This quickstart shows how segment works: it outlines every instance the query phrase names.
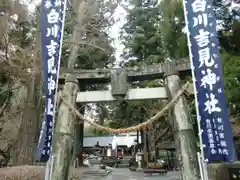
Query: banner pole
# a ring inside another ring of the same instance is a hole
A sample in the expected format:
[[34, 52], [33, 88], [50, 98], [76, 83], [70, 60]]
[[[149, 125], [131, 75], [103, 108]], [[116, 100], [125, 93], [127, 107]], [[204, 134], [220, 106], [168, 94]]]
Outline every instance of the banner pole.
[[45, 180], [48, 180], [49, 179], [50, 165], [50, 161], [47, 161], [46, 165], [45, 174]]
[[48, 179], [51, 180], [52, 174], [53, 165], [54, 161], [54, 155], [51, 156], [50, 166], [50, 170]]
[[197, 153], [198, 160], [200, 172], [201, 180], [204, 180], [203, 167], [201, 154], [198, 152]]

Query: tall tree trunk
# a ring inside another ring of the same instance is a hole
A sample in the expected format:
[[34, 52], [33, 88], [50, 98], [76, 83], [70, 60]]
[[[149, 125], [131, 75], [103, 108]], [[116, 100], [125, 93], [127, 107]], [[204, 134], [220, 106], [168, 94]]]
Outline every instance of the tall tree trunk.
[[16, 164], [16, 143], [18, 140], [18, 135], [21, 122], [21, 118], [23, 109], [23, 103], [21, 102], [24, 102], [27, 96], [27, 91], [25, 86], [21, 85], [21, 83], [17, 82], [13, 85], [13, 88], [10, 105], [4, 118], [8, 121], [1, 126], [2, 130], [0, 132], [0, 150], [6, 153], [8, 152], [6, 151], [10, 151], [11, 156], [13, 165], [14, 164]]
[[36, 135], [38, 128], [38, 123], [39, 117], [37, 117], [38, 113], [38, 102], [39, 90], [38, 90], [40, 83], [40, 73], [39, 75], [33, 76], [31, 78], [29, 83], [27, 87], [27, 95], [28, 95], [25, 102], [23, 114], [19, 132], [16, 150], [17, 150], [16, 157], [16, 163], [17, 165], [28, 164], [33, 164], [36, 145]]
[[[197, 154], [197, 143], [191, 122], [190, 121], [189, 113], [187, 111], [186, 101], [183, 96], [182, 96], [173, 108], [173, 128], [175, 136], [175, 141], [177, 154], [178, 168], [179, 166], [181, 172], [182, 180], [199, 180], [199, 172]], [[178, 75], [176, 73], [172, 72], [171, 74], [166, 74], [166, 83], [169, 90], [169, 94], [171, 98], [172, 97], [175, 96], [177, 92], [180, 88], [180, 79]]]

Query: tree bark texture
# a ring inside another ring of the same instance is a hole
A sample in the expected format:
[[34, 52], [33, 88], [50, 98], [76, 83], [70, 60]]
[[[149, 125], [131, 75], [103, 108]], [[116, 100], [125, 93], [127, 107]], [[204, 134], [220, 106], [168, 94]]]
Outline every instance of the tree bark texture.
[[7, 154], [9, 150], [12, 158], [13, 165], [14, 164], [16, 164], [16, 148], [17, 144], [16, 143], [18, 140], [18, 135], [21, 123], [22, 114], [24, 107], [23, 108], [23, 103], [25, 100], [27, 96], [27, 88], [19, 83], [20, 82], [16, 82], [13, 86], [13, 89], [9, 107], [4, 114], [4, 119], [7, 121], [3, 122], [0, 123], [4, 123], [0, 125], [2, 129], [0, 131], [0, 151], [2, 151]]
[[38, 118], [39, 110], [38, 104], [39, 93], [39, 89], [41, 77], [40, 74], [39, 75], [33, 76], [31, 78], [27, 88], [27, 97], [24, 103], [24, 108], [18, 137], [16, 151], [17, 151], [16, 156], [16, 164], [19, 165], [27, 165], [33, 164], [35, 155], [36, 141], [36, 135], [38, 128], [38, 124], [39, 116]]
[[[58, 115], [57, 117], [56, 124], [53, 141], [54, 146], [53, 147], [53, 164], [52, 175], [51, 180], [64, 180], [68, 179], [69, 166], [71, 162], [73, 156], [74, 134], [74, 128], [76, 116], [75, 116], [64, 102], [60, 101], [60, 105]], [[63, 98], [69, 103], [74, 105], [76, 101], [76, 97], [79, 90], [78, 82], [73, 75], [68, 75], [67, 79], [64, 86], [62, 93]]]
[[[194, 132], [193, 127], [190, 121], [189, 113], [187, 111], [186, 101], [184, 97], [182, 96], [172, 109], [173, 119], [173, 125], [172, 123], [174, 134], [174, 138], [176, 146], [176, 150], [178, 167], [180, 168], [182, 180], [199, 180], [199, 171], [197, 155], [197, 143]], [[177, 92], [180, 88], [180, 79], [178, 75], [176, 74], [171, 74], [165, 77], [166, 85], [168, 87], [169, 93], [169, 97], [171, 97], [175, 96]]]

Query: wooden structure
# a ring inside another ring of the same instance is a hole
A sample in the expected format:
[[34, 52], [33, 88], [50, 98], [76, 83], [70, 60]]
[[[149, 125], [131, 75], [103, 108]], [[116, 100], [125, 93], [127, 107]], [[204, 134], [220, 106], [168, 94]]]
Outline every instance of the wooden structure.
[[[120, 100], [158, 99], [171, 99], [177, 92], [180, 88], [180, 76], [189, 75], [190, 71], [190, 65], [189, 61], [185, 59], [186, 60], [180, 60], [179, 63], [165, 63], [148, 66], [141, 68], [124, 68], [89, 70], [85, 70], [70, 68], [61, 68], [61, 73], [60, 84], [64, 84], [63, 92], [65, 91], [64, 97], [70, 104], [96, 102], [102, 102]], [[192, 179], [197, 179], [198, 174], [197, 154], [196, 142], [194, 138], [194, 134], [192, 126], [189, 120], [185, 99], [182, 96], [171, 111], [174, 120], [172, 123], [173, 130], [175, 131], [175, 141], [178, 151], [177, 151], [180, 168], [182, 175], [186, 176]], [[156, 79], [165, 79], [165, 87], [138, 89], [128, 89], [128, 83], [136, 81], [153, 80]], [[80, 91], [79, 87], [92, 84], [98, 84], [101, 83], [111, 83], [111, 91], [100, 91], [86, 92]], [[61, 115], [68, 119], [68, 123], [73, 124], [68, 127], [68, 132], [65, 130], [64, 134], [68, 133], [72, 134], [72, 130], [69, 129], [74, 127], [74, 123], [74, 117], [65, 105], [62, 102], [59, 109]], [[76, 144], [82, 144], [83, 134], [83, 128], [76, 133], [82, 138], [75, 138], [81, 142], [73, 142]], [[59, 154], [56, 154], [58, 162], [65, 163], [66, 159]], [[63, 123], [62, 117], [57, 120], [57, 128], [62, 127], [66, 122]], [[82, 151], [82, 147], [77, 147], [76, 149], [77, 153]], [[70, 147], [65, 139], [65, 148]], [[69, 140], [74, 141], [69, 135]], [[185, 141], [180, 141], [180, 139], [185, 139]], [[63, 147], [61, 153], [63, 153], [64, 149]], [[61, 140], [59, 138], [59, 146]], [[69, 167], [69, 164], [64, 166]], [[70, 121], [69, 118], [73, 118]]]
[[167, 169], [171, 170], [176, 169], [177, 169], [176, 152], [175, 144], [171, 143], [163, 143], [165, 144], [160, 144], [157, 146], [157, 150], [160, 151], [165, 151], [166, 155], [163, 156], [157, 155], [158, 160], [159, 159], [164, 159], [162, 160], [166, 161]]
[[[59, 83], [64, 84], [69, 73], [73, 75], [78, 80], [80, 84], [99, 84], [110, 83], [112, 87], [111, 91], [113, 96], [125, 95], [128, 89], [126, 84], [137, 81], [151, 80], [160, 79], [164, 79], [169, 72], [176, 73], [181, 77], [188, 75], [191, 75], [191, 67], [190, 63], [188, 59], [182, 59], [177, 63], [172, 63], [172, 62], [156, 64], [142, 67], [123, 68], [105, 69], [98, 69], [94, 70], [88, 69], [89, 70], [84, 69], [70, 68], [60, 68], [60, 76]], [[121, 93], [126, 92], [123, 94]], [[118, 86], [121, 85], [121, 87]]]
[[[107, 153], [107, 145], [111, 144], [113, 140], [113, 136], [110, 135], [106, 136], [84, 136], [83, 145], [83, 149], [84, 153], [89, 153], [96, 152], [99, 148], [96, 148], [94, 147], [97, 141], [98, 143], [99, 141], [99, 147], [100, 147], [100, 151], [104, 151], [106, 155]], [[137, 139], [137, 135], [132, 135], [128, 136], [128, 140], [126, 135], [116, 135], [117, 143], [118, 141], [118, 146], [117, 146], [119, 154], [122, 154], [126, 156], [131, 156], [132, 153], [134, 148], [133, 148], [135, 140]], [[78, 153], [77, 151], [76, 153]]]
[[104, 69], [90, 70], [78, 69], [72, 68], [74, 69], [60, 68], [60, 73], [61, 71], [59, 83], [64, 84], [67, 74], [70, 73], [78, 80], [81, 86], [93, 84], [98, 84], [111, 83], [111, 91], [85, 91], [78, 92], [76, 102], [79, 103], [105, 102], [113, 101], [117, 100], [116, 97], [121, 97], [125, 100], [129, 101], [133, 100], [156, 99], [168, 99], [168, 93], [166, 87], [148, 88], [128, 89], [128, 84], [134, 82], [139, 81], [160, 79], [164, 79], [165, 76], [170, 73], [177, 72], [180, 77], [191, 74], [190, 65], [188, 59], [181, 59], [178, 64], [176, 63], [165, 63], [157, 64], [140, 68], [124, 68]]
[[[66, 80], [67, 74], [71, 74], [75, 78], [74, 82], [78, 82], [79, 90], [81, 86], [82, 87], [86, 87], [86, 85], [97, 84], [111, 84], [111, 91], [81, 91], [77, 92], [76, 101], [77, 107], [81, 106], [79, 104], [87, 103], [100, 102], [106, 102], [120, 100], [125, 100], [130, 101], [134, 100], [157, 99], [168, 99], [172, 96], [168, 88], [167, 89], [168, 85], [164, 87], [148, 88], [128, 89], [129, 84], [133, 82], [139, 81], [161, 79], [165, 79], [166, 80], [169, 75], [173, 74], [177, 74], [177, 77], [181, 76], [182, 77], [191, 74], [189, 59], [182, 59], [177, 63], [164, 63], [158, 64], [142, 67], [124, 68], [104, 69], [91, 70], [87, 69], [67, 68], [60, 68], [60, 77], [59, 81], [60, 85], [64, 85]], [[74, 144], [81, 146], [76, 147], [75, 151], [80, 153], [83, 149], [83, 125], [76, 125], [82, 127], [78, 128], [79, 132], [76, 133], [80, 136], [75, 139], [79, 141]], [[191, 87], [188, 91], [192, 92]], [[147, 157], [145, 156], [145, 162]], [[144, 148], [146, 153], [146, 148]]]

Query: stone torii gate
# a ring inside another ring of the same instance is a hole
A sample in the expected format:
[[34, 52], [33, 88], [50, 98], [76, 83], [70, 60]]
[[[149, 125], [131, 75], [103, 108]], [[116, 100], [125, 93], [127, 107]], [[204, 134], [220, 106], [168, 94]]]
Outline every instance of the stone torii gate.
[[93, 70], [75, 69], [68, 69], [62, 68], [61, 73], [60, 84], [63, 84], [65, 82], [64, 73], [70, 73], [74, 75], [81, 85], [86, 84], [96, 84], [111, 83], [111, 91], [84, 91], [78, 92], [77, 96], [76, 103], [82, 103], [105, 102], [114, 101], [122, 97], [125, 100], [129, 101], [133, 100], [156, 99], [167, 99], [168, 97], [167, 89], [164, 87], [152, 88], [148, 88], [128, 89], [128, 84], [137, 81], [163, 79], [165, 78], [174, 72], [178, 72], [179, 76], [190, 75], [190, 65], [188, 60], [182, 60], [180, 64], [168, 63], [164, 63], [147, 66], [143, 68], [124, 68], [102, 69]]
[[[189, 60], [182, 60], [177, 63], [165, 63], [157, 64], [140, 68], [126, 68], [104, 69], [91, 70], [69, 69], [61, 68], [61, 77], [58, 83], [63, 84], [66, 94], [62, 94], [63, 97], [68, 103], [73, 104], [99, 102], [105, 102], [121, 100], [125, 100], [129, 101], [133, 100], [156, 99], [172, 99], [181, 88], [180, 77], [187, 75], [191, 72]], [[197, 148], [196, 142], [192, 125], [189, 120], [185, 99], [182, 96], [174, 106], [172, 111], [173, 122], [172, 124], [175, 136], [175, 142], [177, 149], [177, 156], [180, 169], [184, 180], [186, 179], [197, 180], [199, 175], [198, 171]], [[68, 174], [67, 170], [70, 164], [71, 152], [72, 154], [73, 130], [74, 126], [79, 126], [76, 138], [79, 144], [83, 145], [83, 123], [76, 125], [75, 120], [74, 122], [75, 117], [64, 103], [60, 103], [59, 111], [54, 138], [55, 150], [53, 153], [57, 162], [53, 164], [53, 176], [62, 177]], [[153, 80], [156, 79], [164, 79], [165, 83], [165, 87], [150, 88], [128, 89], [128, 84], [135, 81]], [[111, 83], [111, 91], [80, 91], [81, 85], [97, 84], [101, 83]], [[82, 147], [76, 150], [82, 151]]]

